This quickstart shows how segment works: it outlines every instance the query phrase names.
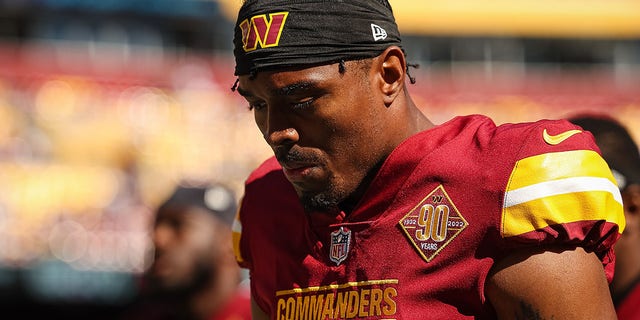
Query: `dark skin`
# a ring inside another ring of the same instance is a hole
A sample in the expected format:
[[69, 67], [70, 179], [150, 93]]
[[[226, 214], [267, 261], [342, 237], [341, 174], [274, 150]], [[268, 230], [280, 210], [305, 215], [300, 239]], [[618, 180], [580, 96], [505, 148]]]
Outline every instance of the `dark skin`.
[[619, 295], [625, 292], [629, 287], [640, 275], [640, 250], [638, 250], [640, 243], [640, 184], [630, 184], [622, 193], [626, 225], [624, 233], [615, 245], [616, 263], [615, 276], [611, 284], [611, 290], [614, 295]]
[[[238, 90], [247, 100], [255, 113], [255, 120], [265, 139], [284, 168], [285, 173], [310, 211], [330, 211], [352, 207], [364, 192], [366, 185], [361, 183], [374, 168], [402, 141], [417, 131], [433, 126], [416, 108], [399, 108], [393, 106], [401, 101], [410, 101], [409, 96], [395, 99], [405, 91], [399, 89], [402, 83], [384, 80], [398, 78], [405, 74], [403, 70], [381, 67], [403, 64], [404, 58], [401, 52], [391, 51], [386, 62], [374, 58], [373, 64], [383, 68], [386, 73], [375, 73], [373, 68], [364, 68], [356, 62], [347, 63], [345, 74], [339, 73], [337, 65], [278, 72], [259, 72], [254, 80], [246, 76], [240, 77]], [[371, 72], [369, 77], [362, 77], [362, 72]], [[367, 141], [366, 148], [362, 147], [362, 141]], [[381, 92], [381, 95], [372, 95], [371, 92]]]
[[146, 275], [155, 288], [155, 293], [166, 295], [173, 304], [172, 308], [188, 319], [209, 319], [233, 295], [241, 278], [232, 249], [230, 228], [208, 211], [196, 206], [179, 206], [166, 210], [162, 210], [157, 214], [152, 235], [155, 251], [155, 260]]
[[[392, 46], [368, 62], [346, 62], [346, 72], [341, 73], [337, 64], [318, 66], [303, 69], [260, 72], [253, 77], [240, 76], [238, 90], [254, 109], [256, 123], [284, 169], [285, 174], [295, 189], [308, 211], [332, 213], [342, 210], [348, 213], [362, 196], [375, 172], [396, 146], [409, 137], [434, 126], [415, 105], [405, 87], [406, 65], [405, 56], [399, 47]], [[616, 319], [602, 265], [595, 255], [579, 248], [572, 250], [554, 250], [542, 252], [520, 252], [497, 263], [487, 280], [485, 291], [486, 297], [496, 310], [499, 319]], [[267, 315], [254, 304], [254, 319], [269, 319]]]

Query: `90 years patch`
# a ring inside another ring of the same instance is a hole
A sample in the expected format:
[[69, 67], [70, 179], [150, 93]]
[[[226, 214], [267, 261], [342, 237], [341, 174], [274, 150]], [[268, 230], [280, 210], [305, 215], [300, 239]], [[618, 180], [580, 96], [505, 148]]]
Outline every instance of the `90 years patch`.
[[461, 232], [468, 226], [467, 222], [457, 209], [444, 189], [441, 184], [429, 194], [415, 207], [398, 222], [406, 235], [426, 262], [430, 261]]

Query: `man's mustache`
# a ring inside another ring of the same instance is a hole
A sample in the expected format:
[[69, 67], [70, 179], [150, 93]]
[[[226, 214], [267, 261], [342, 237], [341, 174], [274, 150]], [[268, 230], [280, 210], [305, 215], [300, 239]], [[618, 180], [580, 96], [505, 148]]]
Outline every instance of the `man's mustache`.
[[286, 148], [282, 147], [274, 150], [274, 154], [279, 163], [297, 162], [308, 163], [318, 163], [321, 161], [317, 157], [313, 155], [305, 154], [296, 149], [292, 148]]

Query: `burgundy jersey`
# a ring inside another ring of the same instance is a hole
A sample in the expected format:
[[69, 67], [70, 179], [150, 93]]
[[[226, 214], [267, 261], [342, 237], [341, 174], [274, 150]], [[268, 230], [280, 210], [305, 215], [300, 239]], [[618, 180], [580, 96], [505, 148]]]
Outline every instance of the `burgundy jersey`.
[[248, 289], [241, 285], [236, 292], [232, 295], [229, 298], [223, 306], [213, 315], [208, 320], [251, 320], [251, 308], [250, 293]]
[[[619, 320], [640, 320], [640, 279], [638, 279], [628, 291], [624, 293], [623, 297], [614, 297], [614, 302], [616, 302], [616, 312]], [[615, 298], [621, 298], [621, 300], [616, 301]]]
[[612, 276], [614, 257], [612, 247], [624, 227], [622, 201], [614, 179], [590, 134], [565, 121], [542, 120], [534, 123], [496, 125], [487, 117], [475, 115], [455, 118], [446, 123], [414, 135], [398, 146], [386, 160], [358, 205], [350, 215], [305, 214], [292, 186], [287, 180], [275, 159], [269, 159], [249, 176], [234, 229], [236, 252], [239, 264], [250, 270], [253, 300], [274, 319], [495, 319], [495, 310], [485, 301], [484, 290], [487, 275], [494, 262], [516, 250], [533, 246], [552, 245], [570, 248], [580, 246], [596, 253], [602, 260], [609, 282]]

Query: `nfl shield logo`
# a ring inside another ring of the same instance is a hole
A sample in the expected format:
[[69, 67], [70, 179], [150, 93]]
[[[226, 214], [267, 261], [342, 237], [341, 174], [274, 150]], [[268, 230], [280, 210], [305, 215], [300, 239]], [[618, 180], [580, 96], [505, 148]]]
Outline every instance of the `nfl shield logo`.
[[339, 227], [341, 228], [331, 233], [330, 259], [338, 265], [346, 259], [349, 251], [351, 236], [351, 230], [347, 229], [343, 227]]

